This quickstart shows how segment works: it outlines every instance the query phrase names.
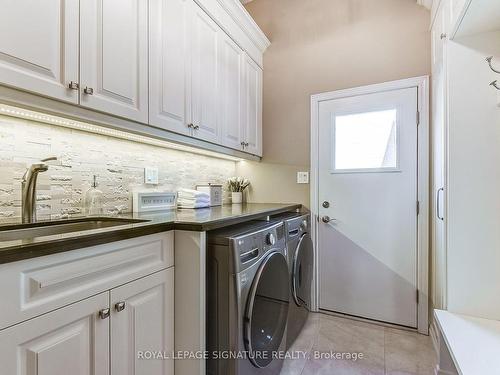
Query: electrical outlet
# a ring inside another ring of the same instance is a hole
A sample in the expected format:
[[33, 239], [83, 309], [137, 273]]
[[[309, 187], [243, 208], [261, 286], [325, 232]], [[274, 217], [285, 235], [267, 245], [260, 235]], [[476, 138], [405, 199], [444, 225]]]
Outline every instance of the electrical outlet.
[[159, 171], [157, 167], [146, 167], [144, 170], [144, 183], [153, 185], [158, 184], [158, 177]]
[[309, 172], [297, 172], [297, 183], [300, 184], [308, 184], [309, 182]]

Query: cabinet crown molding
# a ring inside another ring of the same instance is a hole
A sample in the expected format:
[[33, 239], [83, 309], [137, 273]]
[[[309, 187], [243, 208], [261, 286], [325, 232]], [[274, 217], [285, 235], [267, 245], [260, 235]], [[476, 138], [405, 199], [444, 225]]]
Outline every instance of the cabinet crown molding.
[[[216, 0], [221, 6], [241, 28], [245, 33], [258, 48], [261, 53], [264, 53], [267, 48], [272, 44], [267, 37], [239, 0]], [[197, 0], [202, 2], [205, 0]]]

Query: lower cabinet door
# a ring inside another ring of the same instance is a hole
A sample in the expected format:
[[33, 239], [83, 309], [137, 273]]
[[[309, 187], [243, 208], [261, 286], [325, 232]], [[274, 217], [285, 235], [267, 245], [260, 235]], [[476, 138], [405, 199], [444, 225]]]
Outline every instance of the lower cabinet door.
[[174, 346], [174, 267], [151, 275], [111, 290], [111, 371], [112, 375], [174, 375], [174, 361], [167, 358], [173, 354]]
[[0, 374], [49, 375], [109, 375], [109, 317], [100, 317], [99, 311], [108, 308], [110, 293], [106, 292], [0, 331]]

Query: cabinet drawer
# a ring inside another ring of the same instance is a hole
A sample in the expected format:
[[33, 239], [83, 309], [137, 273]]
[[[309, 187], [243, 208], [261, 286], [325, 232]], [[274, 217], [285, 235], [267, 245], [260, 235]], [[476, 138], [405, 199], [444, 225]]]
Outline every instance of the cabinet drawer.
[[0, 284], [2, 288], [0, 292], [0, 298], [2, 305], [0, 312], [0, 329], [17, 323], [112, 288], [174, 265], [174, 232], [172, 231], [76, 250], [7, 264], [0, 266]]

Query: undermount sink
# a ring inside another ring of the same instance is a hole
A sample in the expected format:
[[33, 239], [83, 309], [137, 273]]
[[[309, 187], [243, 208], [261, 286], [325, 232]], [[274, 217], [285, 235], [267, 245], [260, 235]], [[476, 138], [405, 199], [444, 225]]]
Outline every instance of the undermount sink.
[[28, 239], [36, 237], [39, 237], [77, 232], [99, 229], [123, 225], [146, 222], [149, 220], [111, 218], [85, 218], [83, 219], [77, 219], [61, 221], [48, 222], [41, 222], [30, 224], [22, 224], [9, 226], [4, 229], [0, 228], [0, 241], [11, 241]]

